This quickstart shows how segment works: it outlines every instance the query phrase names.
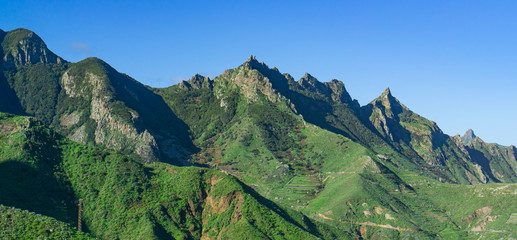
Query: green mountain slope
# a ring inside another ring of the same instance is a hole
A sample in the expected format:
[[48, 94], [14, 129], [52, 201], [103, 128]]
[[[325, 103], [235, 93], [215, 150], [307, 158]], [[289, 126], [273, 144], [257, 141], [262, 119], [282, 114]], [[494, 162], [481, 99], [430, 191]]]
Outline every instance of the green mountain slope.
[[[416, 193], [420, 196], [429, 199], [434, 205], [439, 207], [443, 212], [458, 229], [450, 228], [445, 228], [442, 232], [441, 236], [445, 239], [452, 239], [456, 238], [463, 239], [511, 239], [517, 237], [517, 198], [517, 184], [511, 184], [495, 183], [466, 185], [441, 183], [435, 180], [409, 174], [401, 175], [404, 180], [414, 188]], [[421, 209], [425, 214], [430, 216], [441, 222], [446, 222], [446, 219], [426, 209]]]
[[458, 143], [462, 143], [465, 149], [469, 154], [473, 162], [481, 166], [481, 169], [490, 181], [497, 182], [517, 182], [517, 155], [515, 146], [511, 146], [507, 147], [491, 143], [487, 143], [478, 137], [477, 138], [471, 129], [461, 138], [457, 136], [454, 137]]
[[[374, 224], [384, 224], [386, 219], [366, 219], [361, 211], [350, 211], [349, 206], [359, 207], [366, 202], [385, 210], [385, 214], [395, 216], [398, 220], [391, 222], [393, 229], [371, 230], [386, 237], [399, 237], [408, 236], [428, 238], [436, 235], [440, 228], [426, 228], [433, 220], [414, 209], [430, 203], [426, 198], [417, 201], [399, 193], [405, 191], [412, 194], [410, 187], [397, 177], [395, 173], [384, 165], [379, 157], [367, 148], [347, 137], [323, 129], [305, 121], [291, 101], [279, 93], [270, 79], [251, 66], [255, 59], [251, 58], [246, 62], [235, 69], [228, 70], [213, 80], [197, 75], [190, 79], [170, 88], [156, 90], [165, 100], [173, 110], [193, 131], [194, 142], [202, 150], [193, 158], [196, 162], [218, 168], [236, 176], [264, 196], [282, 205], [298, 210], [323, 221], [330, 219], [341, 227], [359, 230], [363, 222], [369, 221]], [[350, 99], [344, 96], [345, 90], [334, 94], [340, 99]], [[413, 230], [400, 232], [396, 229], [409, 227]], [[339, 221], [349, 221], [347, 225]], [[443, 229], [448, 224], [441, 224]]]
[[36, 34], [24, 29], [17, 29], [6, 33], [2, 40], [3, 58], [1, 62], [3, 73], [0, 80], [3, 101], [10, 104], [2, 104], [0, 110], [17, 114], [28, 114], [36, 117], [76, 142], [101, 144], [109, 148], [122, 151], [145, 163], [159, 161], [172, 162], [179, 165], [188, 164], [186, 160], [191, 153], [197, 151], [191, 144], [187, 128], [170, 110], [160, 97], [156, 95], [145, 86], [126, 75], [120, 73], [101, 60], [94, 58], [89, 58], [77, 63], [68, 63], [53, 54]]
[[296, 83], [288, 74], [283, 75], [275, 68], [271, 69], [251, 56], [243, 65], [226, 71], [213, 80], [198, 75], [175, 86], [154, 90], [161, 95], [173, 110], [192, 130], [195, 144], [200, 148], [200, 153], [194, 156], [193, 161], [221, 169], [236, 176], [266, 197], [280, 204], [303, 212], [316, 219], [340, 226], [352, 227], [361, 233], [364, 227], [367, 237], [402, 238], [406, 237], [433, 238], [440, 236], [457, 237], [467, 237], [446, 212], [443, 206], [432, 201], [428, 196], [418, 193], [401, 176], [429, 177], [446, 182], [475, 183], [483, 182], [484, 175], [465, 149], [451, 138], [442, 133], [436, 124], [410, 111], [387, 92], [370, 104], [360, 109], [347, 93], [342, 83], [336, 80], [326, 83], [321, 83], [308, 74]]
[[[0, 119], [0, 171], [1, 169], [0, 204], [25, 209], [52, 217], [64, 222], [75, 225], [77, 210], [75, 204], [78, 198], [84, 199], [83, 228], [94, 236], [106, 239], [120, 238], [155, 239], [183, 239], [218, 238], [225, 239], [238, 235], [244, 239], [294, 239], [337, 238], [331, 227], [312, 221], [299, 213], [283, 209], [263, 198], [233, 177], [215, 170], [192, 167], [175, 167], [162, 163], [143, 165], [129, 159], [123, 155], [91, 146], [78, 144], [61, 137], [31, 118], [1, 114]], [[340, 232], [340, 237], [348, 238], [346, 232]]]
[[0, 205], [0, 238], [5, 239], [93, 239], [87, 234], [79, 232], [69, 224], [56, 220], [53, 218], [34, 213], [28, 211]]
[[390, 142], [397, 150], [407, 156], [409, 160], [421, 169], [425, 169], [427, 175], [436, 177], [442, 181], [447, 181], [459, 183], [475, 183], [486, 182], [486, 177], [482, 172], [479, 165], [477, 165], [471, 160], [468, 152], [459, 144], [450, 137], [441, 131], [437, 124], [418, 115], [402, 104], [392, 95], [389, 89], [387, 89], [381, 96], [362, 108], [362, 112], [365, 117], [383, 138]]
[[[413, 112], [394, 97], [388, 88], [381, 96], [362, 108], [350, 95], [341, 81], [321, 82], [307, 72], [299, 81], [258, 61], [252, 56], [240, 66], [230, 69], [213, 79], [199, 75], [168, 88], [152, 89], [117, 71], [100, 59], [91, 58], [75, 63], [68, 63], [51, 52], [37, 35], [25, 29], [1, 32], [0, 111], [32, 116], [41, 119], [0, 114], [0, 204], [28, 210], [55, 219], [65, 233], [76, 223], [78, 198], [84, 199], [84, 227], [91, 236], [102, 238], [201, 239], [230, 239], [236, 237], [254, 239], [346, 238], [381, 239], [455, 239], [493, 237], [515, 237], [512, 228], [516, 193], [512, 184], [493, 184], [498, 182], [511, 183], [517, 181], [515, 148], [485, 143], [474, 135], [449, 137], [433, 122]], [[159, 161], [180, 165], [197, 165], [201, 167], [176, 167]], [[20, 229], [18, 223], [6, 223], [14, 229]], [[47, 225], [29, 234], [46, 231]], [[72, 237], [89, 237], [85, 235], [65, 235]], [[23, 218], [34, 219], [30, 213]]]

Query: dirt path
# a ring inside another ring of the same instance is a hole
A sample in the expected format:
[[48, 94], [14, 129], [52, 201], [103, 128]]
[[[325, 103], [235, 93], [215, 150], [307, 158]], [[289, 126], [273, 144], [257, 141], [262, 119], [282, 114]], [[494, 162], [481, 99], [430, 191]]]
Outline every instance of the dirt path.
[[357, 171], [349, 172], [342, 171], [338, 172], [326, 172], [326, 174], [357, 174], [364, 173], [364, 171]]
[[324, 219], [336, 221], [346, 223], [350, 223], [359, 225], [363, 225], [379, 227], [383, 228], [392, 229], [399, 231], [407, 231], [416, 232], [420, 230], [407, 228], [395, 227], [389, 224], [378, 224], [371, 222], [355, 222], [339, 220], [336, 220], [326, 216], [320, 213], [318, 213], [318, 216]]

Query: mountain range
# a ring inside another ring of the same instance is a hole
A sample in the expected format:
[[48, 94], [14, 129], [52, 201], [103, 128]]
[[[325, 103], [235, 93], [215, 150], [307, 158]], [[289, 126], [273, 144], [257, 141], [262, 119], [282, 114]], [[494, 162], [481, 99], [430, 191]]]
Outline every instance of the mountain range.
[[[403, 104], [387, 89], [377, 98], [363, 107], [348, 93], [342, 81], [321, 82], [307, 72], [298, 82], [293, 77], [250, 56], [242, 65], [225, 71], [213, 79], [198, 75], [167, 88], [155, 88], [144, 85], [97, 58], [89, 58], [76, 63], [68, 62], [52, 52], [40, 37], [25, 28], [6, 32], [0, 30], [1, 51], [0, 74], [0, 189], [0, 224], [5, 238], [42, 236], [73, 238], [226, 239], [299, 239], [303, 238], [338, 239], [384, 239], [401, 238], [422, 239], [517, 238], [517, 163], [515, 147], [486, 143], [469, 130], [464, 136], [450, 136], [442, 132], [436, 123], [415, 113]], [[83, 234], [76, 231], [79, 198], [84, 200]], [[32, 223], [30, 229], [23, 225], [23, 221]]]

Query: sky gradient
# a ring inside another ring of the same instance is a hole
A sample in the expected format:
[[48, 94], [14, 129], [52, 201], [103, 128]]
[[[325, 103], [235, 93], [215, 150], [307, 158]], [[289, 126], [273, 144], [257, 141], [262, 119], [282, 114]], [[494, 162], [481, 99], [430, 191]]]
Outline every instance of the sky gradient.
[[76, 62], [91, 56], [99, 57], [121, 72], [126, 73], [142, 83], [155, 87], [167, 87], [198, 73], [213, 77], [244, 62], [252, 53], [257, 59], [292, 75], [298, 80], [307, 71], [322, 81], [338, 79], [344, 82], [350, 95], [364, 105], [380, 95], [386, 87], [404, 104], [420, 115], [437, 122], [444, 132], [450, 135], [463, 134], [469, 127], [486, 142], [495, 142], [505, 145], [517, 145], [517, 100], [515, 96], [517, 82], [517, 1], [324, 1], [227, 1], [148, 1], [34, 1], [0, 1], [0, 29], [6, 31], [22, 27], [36, 32], [47, 44], [51, 50], [68, 61]]

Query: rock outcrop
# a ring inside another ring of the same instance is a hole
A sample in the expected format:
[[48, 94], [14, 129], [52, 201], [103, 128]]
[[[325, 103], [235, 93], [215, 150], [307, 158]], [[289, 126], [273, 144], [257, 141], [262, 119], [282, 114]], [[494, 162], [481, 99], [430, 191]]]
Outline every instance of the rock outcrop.
[[475, 135], [473, 130], [472, 129], [468, 129], [462, 137], [462, 140], [465, 145], [466, 145], [473, 142], [476, 137], [476, 135]]

